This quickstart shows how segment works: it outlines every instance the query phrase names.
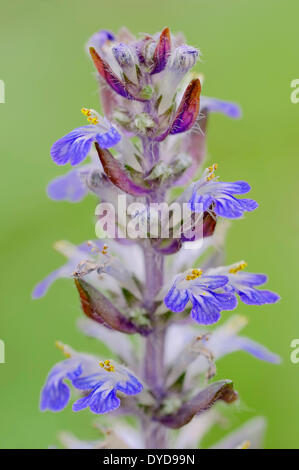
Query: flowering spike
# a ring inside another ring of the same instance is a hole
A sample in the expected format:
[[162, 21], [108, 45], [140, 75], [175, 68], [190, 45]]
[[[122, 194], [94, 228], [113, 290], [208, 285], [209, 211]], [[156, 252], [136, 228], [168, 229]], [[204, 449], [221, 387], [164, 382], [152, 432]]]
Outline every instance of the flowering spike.
[[153, 61], [153, 67], [151, 71], [151, 75], [159, 73], [165, 69], [167, 62], [171, 49], [171, 42], [170, 31], [167, 26], [162, 32], [159, 38], [158, 43], [154, 52]]
[[[200, 168], [205, 157], [208, 113], [219, 112], [235, 119], [242, 115], [237, 104], [208, 97], [201, 97], [201, 76], [190, 71], [199, 58], [199, 50], [186, 44], [183, 34], [171, 35], [168, 27], [161, 32], [137, 39], [124, 28], [115, 35], [106, 29], [95, 33], [89, 42], [91, 57], [96, 67], [104, 116], [89, 108], [81, 108], [88, 124], [72, 131], [53, 144], [51, 151], [52, 160], [59, 165], [79, 165], [88, 155], [89, 161], [51, 182], [48, 187], [48, 195], [55, 200], [79, 201], [90, 191], [101, 200], [96, 209], [96, 233], [100, 240], [85, 242], [77, 246], [65, 241], [57, 242], [55, 248], [67, 258], [67, 262], [50, 274], [35, 287], [33, 294], [34, 299], [43, 296], [54, 281], [60, 278], [73, 278], [85, 316], [79, 319], [79, 329], [85, 334], [105, 344], [114, 359], [105, 359], [84, 353], [58, 343], [66, 358], [51, 369], [41, 393], [41, 410], [59, 411], [66, 407], [71, 398], [70, 386], [81, 394], [72, 406], [75, 412], [88, 408], [92, 413], [101, 414], [111, 412], [123, 406], [123, 412], [116, 413], [112, 439], [99, 442], [84, 442], [71, 438], [72, 447], [84, 445], [90, 448], [116, 448], [116, 441], [125, 447], [168, 449], [169, 443], [167, 428], [178, 429], [177, 438], [178, 448], [194, 448], [198, 443], [198, 436], [218, 419], [218, 413], [210, 409], [218, 399], [231, 404], [238, 398], [229, 379], [202, 386], [217, 374], [217, 360], [227, 354], [243, 351], [257, 359], [275, 364], [280, 362], [280, 357], [255, 341], [239, 334], [247, 321], [236, 314], [214, 328], [209, 328], [242, 302], [248, 305], [274, 304], [280, 299], [276, 293], [260, 287], [267, 281], [267, 275], [246, 272], [246, 263], [242, 261], [226, 266], [221, 266], [228, 223], [220, 218], [237, 219], [258, 207], [256, 201], [242, 197], [252, 189], [246, 181], [224, 182], [218, 177], [217, 164], [210, 164], [204, 171]], [[219, 444], [236, 448], [255, 447], [262, 421], [246, 427], [231, 439]], [[123, 430], [122, 415], [130, 412], [136, 415], [140, 423], [140, 429]], [[187, 185], [181, 190], [171, 191], [177, 185]], [[116, 364], [116, 356], [127, 365]]]

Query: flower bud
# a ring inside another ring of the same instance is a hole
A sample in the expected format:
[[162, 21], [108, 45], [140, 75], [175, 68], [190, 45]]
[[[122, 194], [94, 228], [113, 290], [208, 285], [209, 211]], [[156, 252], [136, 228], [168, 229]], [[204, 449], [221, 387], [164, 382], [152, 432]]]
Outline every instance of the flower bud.
[[196, 63], [199, 54], [198, 50], [192, 47], [186, 45], [182, 45], [174, 50], [170, 57], [168, 66], [172, 69], [185, 73], [189, 71]]
[[146, 130], [153, 128], [155, 125], [155, 123], [149, 114], [145, 113], [141, 113], [135, 117], [134, 124], [140, 133], [144, 134], [148, 131]]
[[147, 65], [152, 64], [153, 59], [156, 47], [156, 42], [153, 40], [148, 40], [145, 44], [142, 52], [144, 59], [144, 60]]
[[197, 49], [187, 45], [182, 45], [173, 50], [168, 60], [166, 68], [164, 72], [163, 80], [159, 84], [159, 93], [161, 96], [161, 101], [159, 105], [159, 113], [160, 115], [166, 112], [173, 103], [176, 92], [179, 85], [183, 78], [196, 63], [199, 53]]
[[129, 46], [125, 44], [121, 43], [117, 44], [119, 45], [113, 47], [112, 50], [115, 58], [121, 67], [132, 67], [136, 64], [137, 60], [137, 57], [133, 49]]
[[137, 55], [133, 48], [123, 43], [119, 43], [118, 45], [113, 47], [112, 50], [115, 58], [122, 69], [127, 78], [132, 82], [137, 83], [138, 79], [137, 80], [136, 66], [139, 63]]

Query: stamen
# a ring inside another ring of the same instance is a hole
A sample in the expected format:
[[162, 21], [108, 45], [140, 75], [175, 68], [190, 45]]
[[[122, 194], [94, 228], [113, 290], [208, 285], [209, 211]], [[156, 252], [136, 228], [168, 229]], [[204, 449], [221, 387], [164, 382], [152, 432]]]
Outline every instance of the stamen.
[[185, 279], [185, 280], [190, 281], [190, 280], [194, 280], [202, 275], [203, 271], [200, 269], [192, 269], [191, 274], [188, 274]]
[[100, 252], [104, 255], [107, 255], [108, 250], [108, 246], [105, 244], [103, 247], [102, 251]]
[[238, 273], [240, 271], [245, 269], [246, 268], [248, 264], [244, 261], [241, 262], [235, 266], [229, 269], [229, 273], [234, 274]]
[[100, 253], [101, 251], [98, 247], [93, 241], [89, 240], [88, 242], [87, 240], [87, 246], [91, 248], [91, 252], [94, 253]]
[[86, 108], [82, 108], [81, 110], [82, 114], [83, 114], [87, 117], [91, 116], [91, 112], [90, 109]]
[[100, 361], [99, 363], [100, 367], [107, 371], [108, 372], [115, 372], [115, 367], [111, 362], [110, 360], [106, 360], [104, 361]]
[[55, 345], [58, 349], [62, 351], [66, 358], [70, 358], [71, 356], [70, 352], [66, 350], [66, 346], [62, 343], [60, 341], [56, 341], [55, 344]]
[[93, 261], [89, 260], [83, 260], [79, 262], [76, 269], [73, 273], [72, 275], [76, 277], [79, 276], [83, 276], [87, 274], [88, 274], [96, 269], [97, 269], [97, 263]]
[[106, 244], [104, 244], [102, 249], [100, 250], [97, 245], [93, 242], [89, 240], [87, 243], [87, 245], [91, 248], [91, 252], [94, 253], [98, 253], [98, 254], [102, 253], [103, 255], [107, 255], [108, 253], [108, 245]]
[[214, 164], [208, 167], [208, 174], [206, 178], [207, 181], [209, 181], [215, 178], [215, 171], [217, 170], [218, 166], [217, 162], [216, 164], [215, 162]]
[[82, 108], [81, 110], [82, 114], [83, 114], [87, 117], [87, 121], [91, 124], [95, 125], [99, 123], [99, 119], [98, 118], [97, 113], [90, 109], [86, 108]]

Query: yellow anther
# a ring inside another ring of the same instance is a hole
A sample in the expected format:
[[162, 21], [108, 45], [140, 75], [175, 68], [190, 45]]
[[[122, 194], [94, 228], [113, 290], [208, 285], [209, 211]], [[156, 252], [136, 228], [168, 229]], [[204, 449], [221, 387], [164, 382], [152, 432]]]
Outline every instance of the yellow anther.
[[215, 162], [214, 164], [208, 167], [208, 171], [211, 173], [215, 172], [217, 170], [218, 166], [217, 162], [216, 164]]
[[198, 269], [192, 269], [191, 274], [186, 275], [185, 280], [190, 281], [190, 280], [194, 280], [201, 276], [203, 272], [202, 270]]
[[100, 252], [104, 255], [106, 255], [108, 250], [108, 246], [106, 245], [104, 245], [102, 251]]
[[193, 274], [197, 276], [201, 276], [202, 274], [202, 270], [197, 269], [193, 269], [192, 271], [192, 275]]
[[215, 178], [215, 171], [217, 170], [218, 166], [217, 162], [216, 164], [215, 162], [214, 164], [208, 167], [208, 171], [209, 173], [206, 178], [207, 181], [209, 181]]
[[115, 367], [111, 362], [110, 360], [105, 360], [104, 362], [102, 361], [99, 362], [100, 367], [104, 368], [105, 371], [110, 372], [115, 372]]
[[241, 262], [233, 267], [229, 269], [229, 273], [234, 274], [235, 274], [240, 271], [245, 269], [247, 267], [247, 263], [244, 261]]
[[86, 108], [82, 108], [81, 110], [82, 114], [83, 114], [88, 117], [91, 116], [91, 112], [90, 109]]
[[97, 117], [89, 117], [87, 118], [88, 122], [89, 122], [94, 125], [98, 124], [98, 122], [99, 122]]
[[82, 108], [81, 110], [82, 114], [86, 116], [88, 122], [94, 125], [98, 124], [99, 121], [98, 118], [97, 114], [92, 110], [87, 108]]

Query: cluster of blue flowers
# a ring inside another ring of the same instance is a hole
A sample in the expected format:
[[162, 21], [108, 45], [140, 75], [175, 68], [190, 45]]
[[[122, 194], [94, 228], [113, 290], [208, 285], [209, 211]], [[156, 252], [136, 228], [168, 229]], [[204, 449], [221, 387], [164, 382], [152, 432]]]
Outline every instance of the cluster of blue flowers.
[[[72, 165], [73, 169], [49, 183], [48, 194], [53, 200], [77, 202], [91, 192], [102, 202], [114, 204], [118, 195], [127, 195], [131, 201], [143, 202], [148, 208], [153, 203], [171, 203], [173, 194], [172, 188], [184, 186], [176, 200], [179, 205], [187, 204], [192, 214], [193, 231], [203, 227], [200, 238], [195, 237], [194, 248], [190, 250], [183, 234], [175, 240], [159, 238], [135, 239], [109, 238], [85, 242], [77, 246], [67, 242], [57, 242], [55, 248], [68, 258], [67, 263], [50, 274], [34, 288], [33, 298], [42, 297], [55, 280], [64, 277], [74, 280], [79, 295], [82, 312], [88, 317], [80, 320], [79, 327], [87, 335], [98, 339], [110, 349], [112, 359], [104, 359], [91, 354], [81, 353], [62, 343], [56, 343], [67, 358], [52, 368], [41, 393], [41, 410], [62, 411], [70, 401], [71, 393], [70, 383], [77, 397], [72, 410], [78, 411], [88, 407], [94, 414], [103, 414], [121, 408], [124, 414], [135, 414], [140, 423], [139, 437], [132, 437], [134, 430], [115, 431], [114, 442], [124, 441], [126, 446], [147, 447], [168, 447], [171, 441], [171, 429], [182, 429], [178, 440], [187, 446], [196, 443], [196, 435], [187, 430], [204, 410], [210, 424], [214, 420], [211, 406], [219, 399], [229, 403], [238, 399], [230, 380], [207, 383], [216, 373], [215, 361], [224, 355], [241, 349], [262, 360], [278, 364], [279, 358], [264, 347], [238, 334], [245, 322], [238, 316], [215, 329], [206, 330], [206, 326], [218, 322], [223, 311], [232, 311], [237, 307], [238, 299], [245, 304], [256, 305], [272, 304], [280, 299], [276, 293], [258, 288], [268, 280], [266, 276], [245, 271], [247, 265], [244, 260], [227, 266], [219, 265], [217, 253], [222, 253], [226, 229], [225, 219], [237, 219], [259, 207], [255, 200], [243, 197], [251, 188], [246, 181], [222, 182], [217, 175], [218, 164], [214, 164], [202, 171], [206, 148], [206, 125], [209, 114], [219, 112], [235, 120], [242, 115], [236, 104], [201, 95], [201, 76], [190, 71], [200, 57], [200, 51], [186, 44], [182, 34], [172, 35], [167, 27], [160, 33], [136, 38], [124, 28], [116, 35], [103, 29], [89, 39], [88, 48], [97, 72], [104, 117], [90, 107], [81, 110], [88, 123], [73, 130], [52, 145], [51, 158], [58, 165]], [[136, 335], [143, 341], [130, 341]], [[239, 446], [246, 446], [240, 436]]]

